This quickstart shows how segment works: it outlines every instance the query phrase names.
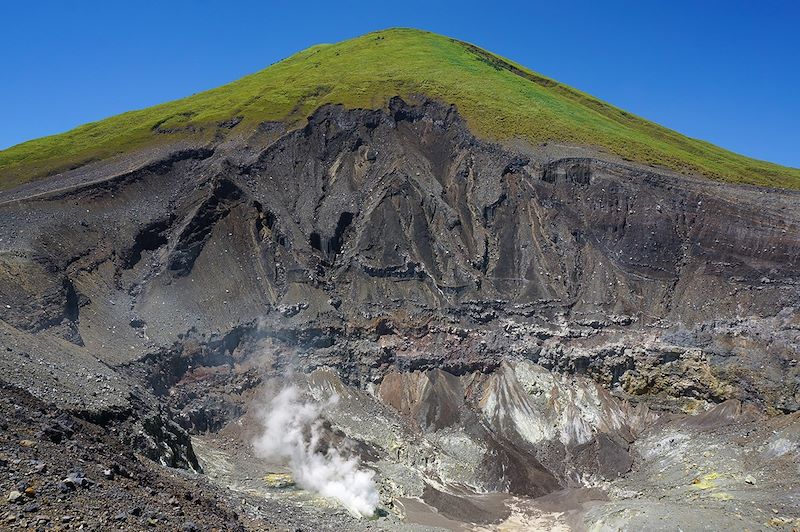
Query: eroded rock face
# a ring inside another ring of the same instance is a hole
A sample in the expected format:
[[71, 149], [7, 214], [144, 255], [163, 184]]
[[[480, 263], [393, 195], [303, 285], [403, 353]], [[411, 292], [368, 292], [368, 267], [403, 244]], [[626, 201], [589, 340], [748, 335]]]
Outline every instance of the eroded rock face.
[[[430, 504], [449, 500], [448, 482], [532, 497], [615, 477], [637, 468], [636, 440], [666, 413], [697, 413], [730, 400], [773, 415], [800, 410], [800, 193], [712, 183], [646, 168], [580, 147], [498, 145], [475, 139], [452, 106], [394, 99], [382, 110], [317, 109], [304, 128], [290, 132], [268, 123], [250, 138], [129, 155], [93, 165], [0, 196], [0, 343], [3, 378], [87, 419], [145, 430], [139, 440], [153, 458], [169, 465], [199, 467], [185, 433], [216, 433], [245, 414], [268, 380], [289, 374], [330, 375], [342, 392], [360, 394], [428, 443], [392, 457], [390, 442], [373, 441], [343, 414], [339, 425], [404, 475], [388, 495], [426, 497]], [[461, 452], [476, 459], [465, 469], [443, 457]]]
[[[1, 320], [21, 330], [60, 336], [113, 363], [127, 363], [186, 340], [257, 325], [292, 345], [331, 349], [355, 336], [389, 345], [383, 355], [369, 354], [357, 372], [381, 363], [458, 371], [495, 367], [508, 352], [541, 360], [545, 366], [580, 373], [607, 366], [609, 357], [621, 359], [593, 375], [612, 387], [640, 362], [627, 349], [641, 348], [640, 333], [661, 344], [649, 365], [664, 365], [690, 348], [706, 349], [712, 364], [753, 382], [745, 396], [788, 411], [795, 407], [766, 390], [795, 385], [800, 234], [796, 193], [717, 184], [663, 174], [566, 147], [503, 148], [475, 139], [453, 109], [429, 102], [411, 106], [395, 98], [384, 111], [348, 111], [332, 105], [318, 110], [302, 130], [272, 133], [218, 146], [181, 150], [129, 171], [113, 173], [122, 163], [109, 164], [105, 180], [63, 189], [55, 178], [50, 192], [0, 205], [4, 231], [0, 268]], [[758, 320], [780, 315], [779, 341], [772, 345], [775, 329]], [[762, 365], [777, 378], [762, 382], [750, 373]], [[737, 392], [723, 393], [697, 392], [702, 399], [725, 400]], [[629, 391], [660, 391], [665, 386], [634, 383]], [[573, 344], [590, 351], [582, 364], [574, 355]], [[103, 168], [85, 172], [96, 180]], [[336, 366], [354, 364], [337, 356]], [[612, 347], [609, 337], [625, 338]], [[789, 387], [779, 395], [794, 397]]]

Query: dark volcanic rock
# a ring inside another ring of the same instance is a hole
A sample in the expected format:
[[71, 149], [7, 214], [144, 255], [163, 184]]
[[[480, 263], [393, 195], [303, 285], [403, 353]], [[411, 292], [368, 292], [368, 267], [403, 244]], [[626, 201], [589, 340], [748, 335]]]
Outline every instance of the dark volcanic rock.
[[[797, 322], [800, 233], [797, 193], [726, 185], [676, 176], [569, 147], [504, 148], [478, 140], [470, 134], [453, 108], [429, 102], [413, 106], [395, 98], [384, 111], [347, 110], [333, 105], [318, 109], [305, 128], [287, 133], [266, 145], [222, 145], [182, 151], [105, 180], [0, 204], [5, 237], [0, 258], [0, 319], [17, 329], [63, 337], [110, 364], [124, 364], [193, 337], [202, 345], [206, 334], [223, 334], [259, 320], [268, 333], [291, 345], [324, 348], [341, 343], [345, 331], [374, 330], [376, 335], [423, 337], [437, 324], [457, 323], [474, 330], [512, 321], [512, 326], [540, 327], [529, 337], [548, 338], [565, 322], [594, 331], [674, 326], [716, 335], [714, 352], [731, 352], [731, 331], [718, 330], [722, 320], [783, 315]], [[463, 344], [453, 352], [393, 347], [388, 359], [418, 367], [475, 367]], [[475, 361], [489, 362], [500, 349], [492, 343], [474, 354]], [[748, 359], [774, 367], [775, 359], [756, 349]], [[372, 351], [362, 365], [385, 357]], [[22, 285], [26, 297], [11, 296]], [[724, 365], [739, 366], [735, 355]]]

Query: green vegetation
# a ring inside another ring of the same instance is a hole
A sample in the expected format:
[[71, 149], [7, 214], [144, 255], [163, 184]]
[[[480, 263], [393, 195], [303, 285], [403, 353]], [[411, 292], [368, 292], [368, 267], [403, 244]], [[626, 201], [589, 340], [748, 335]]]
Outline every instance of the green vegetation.
[[66, 133], [34, 140], [0, 151], [0, 188], [5, 188], [132, 149], [187, 138], [209, 139], [228, 130], [219, 125], [235, 116], [243, 119], [233, 132], [251, 129], [264, 120], [283, 121], [292, 126], [301, 125], [314, 108], [327, 103], [340, 103], [352, 108], [380, 108], [394, 95], [410, 98], [421, 94], [456, 105], [476, 134], [495, 141], [518, 137], [532, 142], [553, 141], [597, 146], [626, 159], [733, 182], [800, 189], [800, 171], [741, 156], [699, 140], [692, 139], [635, 116], [476, 47], [443, 36], [410, 29], [393, 29], [365, 35], [339, 44], [314, 46], [266, 69], [219, 88], [143, 110], [130, 112], [79, 127]]

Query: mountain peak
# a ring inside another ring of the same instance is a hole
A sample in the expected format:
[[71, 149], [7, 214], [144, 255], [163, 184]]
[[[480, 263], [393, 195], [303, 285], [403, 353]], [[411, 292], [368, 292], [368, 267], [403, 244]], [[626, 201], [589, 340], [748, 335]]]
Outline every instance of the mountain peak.
[[494, 141], [521, 139], [532, 144], [551, 141], [596, 148], [628, 160], [719, 180], [800, 189], [800, 171], [738, 155], [704, 142], [690, 138], [636, 116], [476, 46], [427, 31], [408, 28], [388, 28], [335, 44], [316, 45], [230, 84], [175, 101], [91, 123], [65, 133], [30, 141], [0, 152], [0, 188], [7, 188], [93, 161], [151, 146], [187, 141], [212, 144], [230, 135], [248, 135], [264, 122], [280, 121], [291, 127], [300, 127], [314, 110], [324, 104], [341, 104], [349, 108], [382, 108], [394, 95], [409, 99], [420, 95], [455, 106], [473, 131], [480, 137]]

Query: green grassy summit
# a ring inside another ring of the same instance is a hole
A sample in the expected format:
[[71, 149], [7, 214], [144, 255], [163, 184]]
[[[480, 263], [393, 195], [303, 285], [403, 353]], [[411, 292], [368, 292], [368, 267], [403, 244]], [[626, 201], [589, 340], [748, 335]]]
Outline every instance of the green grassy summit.
[[477, 135], [493, 140], [520, 138], [533, 142], [554, 141], [596, 146], [624, 158], [725, 181], [800, 189], [800, 170], [743, 157], [700, 140], [692, 139], [621, 110], [599, 100], [469, 44], [432, 33], [409, 29], [392, 29], [369, 34], [336, 44], [315, 46], [235, 82], [179, 100], [90, 123], [62, 134], [41, 138], [0, 151], [0, 188], [5, 188], [140, 147], [169, 142], [185, 137], [209, 139], [228, 130], [219, 125], [235, 117], [242, 122], [231, 131], [242, 131], [266, 120], [285, 121], [291, 126], [301, 125], [312, 111], [325, 103], [340, 103], [352, 108], [381, 108], [393, 96], [411, 97], [422, 94], [456, 106]]

